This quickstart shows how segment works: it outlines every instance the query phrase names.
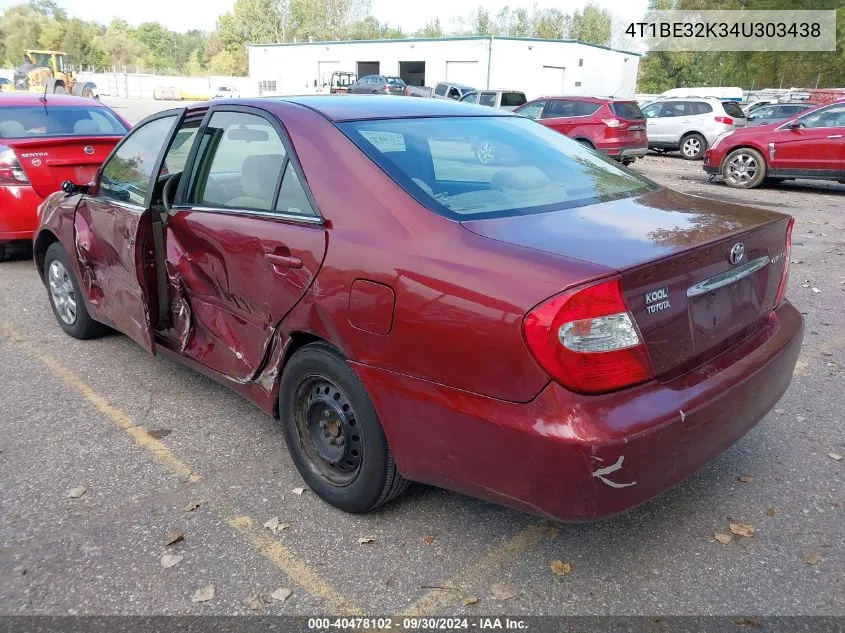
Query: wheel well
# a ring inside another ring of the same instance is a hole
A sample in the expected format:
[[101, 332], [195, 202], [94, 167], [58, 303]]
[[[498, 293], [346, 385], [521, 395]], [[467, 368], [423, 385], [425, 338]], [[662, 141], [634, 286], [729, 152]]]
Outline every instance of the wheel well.
[[39, 234], [33, 246], [33, 256], [43, 284], [44, 274], [44, 261], [46, 256], [46, 252], [52, 243], [59, 242], [57, 237], [49, 230], [42, 230]]
[[705, 141], [705, 143], [707, 143], [705, 135], [697, 131], [693, 130], [684, 133], [681, 137], [679, 142], [683, 144], [683, 140], [689, 136], [695, 134], [701, 136]]
[[588, 146], [595, 149], [595, 146], [590, 139], [582, 137], [577, 137], [579, 138], [574, 138], [575, 141]]

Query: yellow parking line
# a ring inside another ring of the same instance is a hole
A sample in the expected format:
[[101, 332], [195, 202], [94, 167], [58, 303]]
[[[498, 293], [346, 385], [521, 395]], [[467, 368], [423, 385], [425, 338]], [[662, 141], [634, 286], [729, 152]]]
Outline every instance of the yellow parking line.
[[[467, 592], [474, 586], [490, 578], [497, 569], [515, 560], [524, 553], [544, 540], [551, 540], [557, 536], [558, 528], [552, 523], [544, 520], [528, 526], [501, 544], [489, 550], [464, 570], [441, 584], [446, 590], [441, 589], [429, 591], [403, 611], [402, 616], [417, 617], [431, 614], [451, 604], [460, 603], [464, 596], [462, 592]], [[457, 591], [448, 591], [453, 588]]]
[[[134, 423], [124, 411], [112, 405], [81, 378], [54, 358], [24, 338], [11, 324], [0, 322], [0, 332], [15, 348], [46, 366], [50, 371], [78, 392], [101, 413], [132, 437], [136, 444], [147, 451], [172, 474], [191, 482], [198, 482], [201, 478], [193, 468], [174, 454], [164, 443], [150, 435], [145, 428]], [[323, 601], [330, 612], [340, 615], [363, 615], [363, 611], [348, 601], [314, 570], [297, 558], [280, 543], [255, 526], [250, 517], [227, 518], [221, 517], [253, 547], [297, 584], [313, 596]], [[219, 508], [224, 515], [232, 515], [225, 510], [225, 504], [211, 500], [213, 505]]]

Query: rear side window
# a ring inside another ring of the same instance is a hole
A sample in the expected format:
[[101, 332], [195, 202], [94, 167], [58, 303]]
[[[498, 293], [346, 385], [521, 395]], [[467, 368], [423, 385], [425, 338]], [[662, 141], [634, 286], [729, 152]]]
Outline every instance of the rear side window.
[[99, 197], [133, 203], [140, 206], [145, 206], [151, 178], [159, 153], [176, 119], [176, 115], [156, 119], [137, 128], [124, 141], [104, 165], [100, 180], [98, 193]]
[[526, 103], [526, 98], [523, 93], [515, 92], [506, 92], [502, 94], [501, 105], [505, 107], [517, 107], [522, 105]]
[[286, 153], [280, 136], [269, 122], [260, 116], [238, 112], [217, 112], [212, 115], [205, 133], [208, 148], [200, 161], [194, 185], [192, 200], [195, 204], [216, 207], [272, 211], [276, 188], [282, 169]]
[[283, 213], [313, 216], [317, 214], [314, 211], [291, 161], [288, 161], [282, 183], [276, 208], [276, 210]]
[[435, 94], [439, 96], [445, 96], [448, 88], [448, 86], [444, 84], [438, 84], [435, 89]]
[[576, 102], [575, 111], [575, 116], [589, 116], [595, 113], [601, 106], [601, 104], [592, 102], [578, 101], [580, 102]]
[[726, 113], [730, 116], [734, 118], [745, 118], [745, 115], [740, 106], [736, 102], [732, 101], [724, 101], [722, 105]]
[[117, 117], [105, 108], [73, 107], [15, 106], [9, 107], [3, 106], [0, 110], [0, 138], [32, 138], [56, 136], [123, 136], [128, 130]]
[[708, 114], [713, 112], [713, 107], [709, 103], [703, 102], [694, 102], [689, 104], [692, 115], [693, 114], [699, 115], [704, 114]]
[[485, 92], [480, 94], [479, 101], [478, 100], [479, 105], [494, 107], [496, 106], [496, 94], [491, 92]]
[[662, 105], [661, 117], [671, 117], [688, 116], [695, 113], [692, 107], [692, 102], [667, 102]]
[[611, 111], [617, 116], [626, 119], [641, 119], [645, 118], [641, 110], [636, 102], [614, 102], [610, 104]]
[[567, 100], [551, 100], [543, 118], [552, 118], [576, 116], [576, 106], [578, 102]]
[[520, 117], [485, 116], [355, 121], [339, 123], [338, 127], [402, 187], [423, 205], [444, 216], [461, 220], [533, 213], [581, 206], [640, 194], [658, 188], [655, 184], [615, 164], [551, 129]]

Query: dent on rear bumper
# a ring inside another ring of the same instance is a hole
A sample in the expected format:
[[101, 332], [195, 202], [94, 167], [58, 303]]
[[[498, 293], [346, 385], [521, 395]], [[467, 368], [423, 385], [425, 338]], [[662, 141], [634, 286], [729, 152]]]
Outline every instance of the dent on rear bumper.
[[665, 384], [655, 381], [622, 392], [600, 396], [580, 396], [552, 383], [533, 401], [524, 405], [496, 400], [363, 365], [353, 365], [372, 396], [400, 471], [407, 477], [560, 520], [579, 521], [608, 517], [643, 503], [685, 479], [740, 439], [774, 406], [789, 385], [804, 334], [801, 314], [785, 302], [752, 337], [693, 371]]

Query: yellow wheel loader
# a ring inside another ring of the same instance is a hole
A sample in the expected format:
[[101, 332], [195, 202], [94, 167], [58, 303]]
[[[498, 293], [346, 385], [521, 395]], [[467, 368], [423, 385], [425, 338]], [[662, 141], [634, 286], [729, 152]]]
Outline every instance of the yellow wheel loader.
[[29, 49], [25, 51], [23, 64], [14, 70], [14, 84], [2, 86], [4, 91], [23, 91], [56, 94], [72, 94], [78, 96], [91, 97], [95, 96], [85, 82], [77, 81], [74, 75], [72, 64], [66, 53], [57, 51]]

